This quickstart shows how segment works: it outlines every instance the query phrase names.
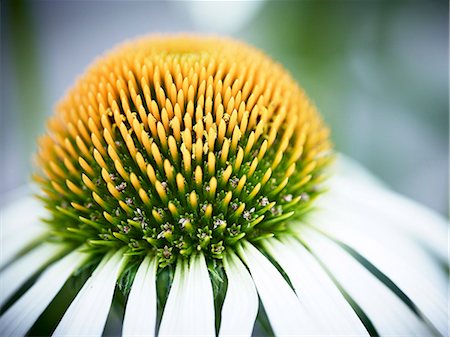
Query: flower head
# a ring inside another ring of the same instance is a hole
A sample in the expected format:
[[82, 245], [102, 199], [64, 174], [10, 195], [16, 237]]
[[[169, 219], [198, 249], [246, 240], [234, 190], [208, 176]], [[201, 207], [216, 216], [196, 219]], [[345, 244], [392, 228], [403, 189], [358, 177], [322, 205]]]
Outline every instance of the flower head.
[[122, 46], [94, 64], [60, 104], [57, 113], [49, 122], [49, 133], [40, 140], [39, 162], [43, 172], [36, 177], [45, 192], [45, 201], [53, 216], [49, 221], [55, 234], [67, 239], [68, 233], [75, 244], [87, 243], [95, 250], [128, 247], [135, 254], [157, 253], [160, 266], [174, 263], [178, 257], [188, 257], [201, 251], [207, 260], [223, 258], [223, 254], [244, 239], [251, 242], [286, 231], [283, 221], [308, 207], [323, 176], [323, 169], [330, 157], [319, 155], [329, 151], [328, 133], [314, 108], [286, 71], [260, 52], [239, 42], [217, 38], [174, 37], [146, 39]]
[[[443, 332], [441, 293], [442, 273], [426, 251], [390, 228], [388, 241], [380, 229], [391, 223], [409, 221], [409, 214], [401, 214], [398, 210], [415, 211], [419, 218], [434, 224], [425, 245], [436, 240], [435, 233], [442, 231], [442, 220], [420, 210], [354, 173], [353, 164], [349, 164], [351, 179], [340, 173], [328, 182], [329, 190], [317, 204], [316, 197], [324, 191], [323, 185], [333, 156], [327, 130], [315, 108], [285, 70], [259, 51], [240, 42], [221, 38], [184, 36], [145, 38], [122, 45], [95, 63], [61, 102], [49, 123], [49, 131], [39, 142], [37, 181], [43, 192], [40, 196], [48, 211], [44, 228], [26, 227], [27, 234], [7, 250], [2, 280], [12, 280], [25, 267], [31, 267], [12, 285], [7, 284], [2, 306], [36, 272], [53, 261], [40, 277], [15, 303], [9, 304], [0, 320], [0, 335], [24, 335], [72, 274], [93, 264], [95, 270], [67, 309], [54, 331], [54, 335], [102, 335], [116, 284], [127, 297], [123, 328], [123, 335], [153, 335], [158, 324], [158, 335], [250, 335], [261, 299], [273, 333], [280, 335], [404, 333], [408, 328], [422, 332]], [[412, 254], [433, 274], [431, 283], [439, 288], [427, 298], [408, 280], [411, 276], [421, 285], [427, 281], [417, 270], [403, 266], [407, 254]], [[409, 324], [389, 323], [389, 315], [379, 312], [381, 298]], [[378, 249], [393, 249], [397, 244], [401, 256], [392, 258]], [[48, 243], [34, 241], [39, 235], [46, 236]], [[385, 209], [386, 197], [395, 209]], [[26, 254], [11, 262], [24, 249]], [[157, 325], [157, 310], [163, 314]], [[430, 247], [438, 255], [441, 248]]]

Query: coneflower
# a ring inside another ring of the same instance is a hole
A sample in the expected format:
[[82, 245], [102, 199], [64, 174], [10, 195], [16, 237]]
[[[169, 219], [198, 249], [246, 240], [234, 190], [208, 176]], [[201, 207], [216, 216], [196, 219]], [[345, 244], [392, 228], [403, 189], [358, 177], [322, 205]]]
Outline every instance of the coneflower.
[[28, 198], [2, 209], [1, 305], [0, 336], [24, 336], [72, 276], [94, 264], [96, 268], [67, 308], [52, 335], [61, 336], [101, 336], [116, 290], [127, 296], [122, 334], [128, 336], [176, 335], [197, 336], [251, 335], [258, 312], [274, 335], [447, 335], [446, 272], [446, 220], [391, 192], [355, 164], [333, 153], [328, 131], [316, 109], [285, 70], [258, 50], [233, 40], [209, 37], [176, 36], [143, 38], [123, 45], [96, 62], [59, 104], [56, 115], [49, 120], [47, 134], [40, 139], [35, 180], [39, 185], [42, 205]]

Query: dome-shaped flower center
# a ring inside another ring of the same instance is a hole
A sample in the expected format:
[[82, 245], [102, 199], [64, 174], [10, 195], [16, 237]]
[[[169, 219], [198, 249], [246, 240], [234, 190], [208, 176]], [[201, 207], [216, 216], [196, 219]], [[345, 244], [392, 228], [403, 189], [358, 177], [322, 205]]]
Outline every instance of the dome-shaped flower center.
[[127, 245], [135, 255], [153, 251], [159, 256], [161, 265], [171, 264], [178, 256], [188, 256], [197, 251], [203, 251], [208, 258], [221, 258], [224, 251], [243, 239], [254, 241], [286, 231], [285, 219], [303, 214], [319, 191], [318, 185], [323, 177], [323, 168], [329, 160], [328, 132], [315, 109], [285, 70], [260, 52], [242, 43], [224, 39], [181, 36], [143, 39], [120, 47], [94, 64], [59, 105], [56, 114], [49, 122], [49, 133], [41, 139], [38, 157], [42, 171], [35, 175], [44, 190], [43, 199], [53, 214], [48, 220], [56, 235], [67, 241], [78, 243], [86, 242], [95, 249], [109, 249], [114, 246]]

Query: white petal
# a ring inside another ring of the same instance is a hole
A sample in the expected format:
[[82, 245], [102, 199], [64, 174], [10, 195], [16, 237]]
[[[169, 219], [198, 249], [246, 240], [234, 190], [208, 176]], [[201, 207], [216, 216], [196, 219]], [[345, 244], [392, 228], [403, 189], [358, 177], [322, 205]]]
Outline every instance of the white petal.
[[421, 206], [389, 191], [363, 168], [347, 159], [338, 161], [341, 167], [337, 176], [330, 179], [330, 190], [317, 203], [319, 211], [310, 213], [306, 221], [313, 226], [318, 228], [348, 245], [365, 257], [386, 275], [414, 302], [420, 310], [443, 334], [448, 334], [446, 306], [448, 276], [428, 251], [432, 251], [442, 259], [446, 257], [448, 224], [446, 220]]
[[0, 268], [3, 268], [6, 264], [12, 260], [15, 255], [31, 244], [38, 241], [48, 230], [46, 226], [40, 222], [40, 218], [46, 214], [45, 208], [34, 197], [27, 196], [10, 203], [0, 209], [0, 251]]
[[393, 281], [414, 303], [439, 330], [443, 335], [447, 334], [448, 327], [447, 322], [447, 278], [438, 265], [429, 264], [428, 259], [424, 260], [422, 251], [416, 249], [407, 241], [398, 238], [391, 240], [389, 233], [370, 235], [370, 230], [364, 231], [359, 226], [355, 227], [351, 219], [336, 222], [336, 217], [322, 213], [317, 214], [315, 221], [317, 227], [354, 249]]
[[386, 188], [386, 185], [377, 177], [371, 173], [371, 172], [356, 161], [342, 153], [337, 154], [336, 167], [336, 171], [340, 176], [358, 180], [359, 181], [364, 181], [369, 184], [376, 185], [375, 187]]
[[313, 327], [312, 317], [305, 312], [300, 303], [295, 293], [283, 277], [270, 261], [252, 245], [249, 243], [244, 243], [239, 250], [242, 260], [247, 264], [257, 289], [259, 295], [275, 335], [280, 336], [297, 336], [313, 333], [312, 325]]
[[[442, 261], [447, 261], [448, 254], [447, 250], [448, 246], [447, 240], [449, 223], [447, 219], [420, 204], [387, 189], [378, 184], [373, 183], [373, 180], [365, 178], [362, 174], [353, 176], [346, 174], [341, 169], [338, 174], [330, 180], [330, 193], [328, 193], [330, 198], [338, 197], [343, 202], [349, 203], [353, 205], [355, 209], [362, 209], [378, 220], [383, 220], [383, 225], [386, 225], [392, 231], [397, 231], [403, 236], [408, 235], [416, 241], [441, 258]], [[350, 167], [354, 167], [359, 171], [365, 170], [354, 163], [343, 160], [346, 169]], [[365, 176], [371, 176], [367, 172]]]
[[2, 306], [26, 281], [45, 265], [58, 255], [62, 253], [64, 249], [68, 249], [65, 245], [44, 243], [35, 248], [11, 264], [0, 273], [0, 306]]
[[[391, 197], [387, 198], [381, 195], [393, 193], [380, 191], [380, 187], [367, 182], [353, 189], [358, 193], [366, 193], [378, 198], [366, 203], [362, 202], [348, 190], [356, 183], [349, 181], [345, 185], [340, 177], [331, 179], [332, 187], [329, 194], [325, 196], [318, 202], [320, 210], [311, 214], [307, 222], [354, 248], [391, 279], [418, 307], [433, 324], [445, 335], [448, 329], [447, 322], [447, 305], [446, 300], [448, 276], [434, 258], [424, 250], [410, 234], [411, 230], [401, 227], [398, 223], [411, 224], [415, 223], [424, 228], [431, 227], [439, 235], [443, 237], [447, 235], [436, 229], [442, 227], [438, 217], [438, 223], [433, 223], [433, 217], [418, 223], [421, 217], [416, 217], [416, 205], [408, 205], [408, 209], [403, 209], [402, 202]], [[393, 211], [397, 206], [403, 214]], [[427, 239], [420, 241], [433, 240], [428, 233]], [[374, 209], [373, 205], [377, 205], [378, 210]], [[436, 247], [443, 244], [436, 242]]]
[[125, 258], [123, 256], [123, 250], [119, 250], [113, 255], [107, 255], [84, 285], [65, 313], [52, 336], [101, 336], [105, 325], [112, 300], [117, 279], [122, 269]]
[[308, 313], [315, 318], [317, 324], [314, 328], [314, 334], [319, 335], [347, 335], [367, 336], [369, 335], [364, 326], [350, 305], [314, 257], [297, 240], [287, 237], [280, 241], [273, 239], [266, 240], [265, 245], [267, 249], [287, 274], [299, 298], [302, 305]]
[[384, 335], [427, 336], [431, 334], [429, 328], [389, 289], [374, 276], [364, 267], [338, 245], [312, 229], [304, 227], [301, 236], [312, 250], [331, 272], [332, 274], [352, 298], [362, 309], [373, 323], [379, 334]]
[[64, 285], [66, 281], [72, 274], [85, 260], [89, 255], [75, 251], [65, 257], [47, 268], [33, 286], [8, 309], [0, 319], [0, 336], [7, 337], [11, 336], [18, 337], [24, 336], [38, 318]]
[[141, 264], [137, 272], [131, 288], [125, 312], [122, 333], [123, 336], [155, 336], [155, 328], [157, 304], [156, 291], [156, 275], [157, 263], [156, 259], [147, 256]]
[[27, 193], [13, 198], [13, 200], [4, 205], [1, 206], [0, 211], [2, 221], [4, 226], [2, 226], [2, 236], [11, 234], [19, 229], [23, 229], [29, 226], [33, 226], [37, 218], [43, 217], [48, 213], [43, 206], [41, 202], [27, 191]]
[[215, 321], [213, 295], [212, 287], [205, 260], [203, 254], [199, 254], [191, 258], [189, 268], [186, 261], [179, 260], [177, 264], [174, 280], [165, 307], [159, 331], [159, 336], [215, 336]]
[[258, 309], [258, 296], [251, 276], [245, 266], [235, 254], [231, 253], [224, 257], [223, 261], [225, 270], [227, 276], [228, 284], [227, 290], [221, 313], [221, 322], [219, 336], [251, 336]]

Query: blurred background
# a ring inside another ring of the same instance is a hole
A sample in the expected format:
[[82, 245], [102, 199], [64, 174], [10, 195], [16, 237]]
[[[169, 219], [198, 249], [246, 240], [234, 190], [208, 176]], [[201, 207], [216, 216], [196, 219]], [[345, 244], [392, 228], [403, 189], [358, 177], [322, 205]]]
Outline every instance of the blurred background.
[[55, 104], [95, 58], [123, 40], [154, 32], [200, 32], [226, 34], [246, 41], [262, 49], [285, 66], [300, 83], [318, 107], [332, 130], [332, 135], [336, 148], [361, 162], [394, 189], [445, 214], [448, 210], [449, 104], [448, 70], [449, 14], [448, 1], [252, 1], [240, 2], [148, 1], [3, 1], [1, 5], [1, 73], [0, 168], [2, 179], [0, 191], [3, 201], [13, 190], [29, 181], [36, 136], [44, 132], [46, 116], [51, 115]]

